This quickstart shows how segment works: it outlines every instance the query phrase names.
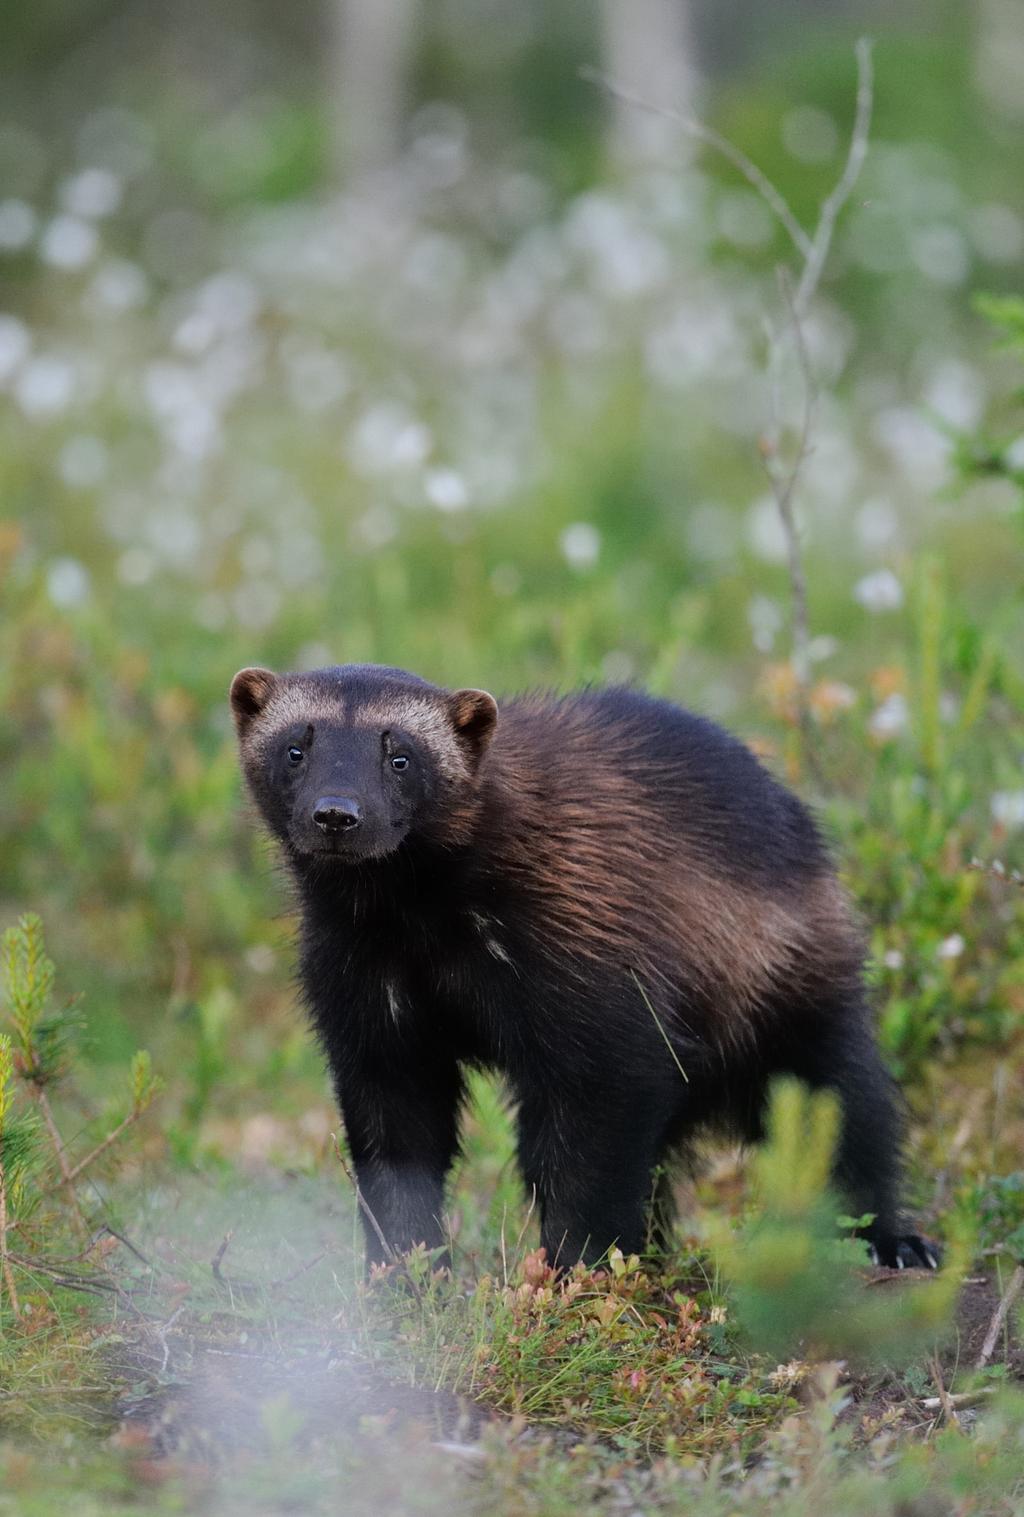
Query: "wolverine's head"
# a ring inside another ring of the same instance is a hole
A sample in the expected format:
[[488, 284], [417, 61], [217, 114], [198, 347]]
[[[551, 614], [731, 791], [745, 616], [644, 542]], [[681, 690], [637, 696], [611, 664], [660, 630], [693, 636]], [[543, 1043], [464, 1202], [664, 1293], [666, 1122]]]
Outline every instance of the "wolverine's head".
[[498, 706], [488, 693], [472, 689], [450, 692], [403, 671], [370, 665], [346, 665], [299, 674], [277, 675], [263, 668], [244, 668], [232, 680], [230, 697], [246, 780], [266, 823], [296, 861], [352, 863], [384, 858], [414, 834], [451, 841], [472, 794], [479, 765], [495, 728]]

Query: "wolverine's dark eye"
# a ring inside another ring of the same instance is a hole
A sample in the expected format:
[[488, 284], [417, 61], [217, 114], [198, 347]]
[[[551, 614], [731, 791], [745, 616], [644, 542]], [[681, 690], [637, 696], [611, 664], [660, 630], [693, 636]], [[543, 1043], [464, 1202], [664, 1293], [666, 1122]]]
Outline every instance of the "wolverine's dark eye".
[[405, 771], [409, 766], [409, 758], [405, 755], [397, 754], [392, 756], [390, 761], [392, 769], [399, 772]]
[[288, 757], [291, 764], [296, 765], [300, 763], [304, 757], [303, 751], [295, 745], [289, 747], [288, 752]]

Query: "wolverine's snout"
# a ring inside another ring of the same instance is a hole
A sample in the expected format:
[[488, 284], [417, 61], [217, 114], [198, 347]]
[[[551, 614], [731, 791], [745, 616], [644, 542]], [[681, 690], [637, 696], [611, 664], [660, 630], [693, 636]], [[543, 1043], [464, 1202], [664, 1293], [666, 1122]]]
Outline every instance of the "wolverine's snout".
[[360, 806], [355, 798], [344, 796], [328, 796], [320, 798], [316, 803], [312, 815], [312, 819], [316, 826], [326, 833], [336, 833], [354, 830], [360, 825], [361, 817]]

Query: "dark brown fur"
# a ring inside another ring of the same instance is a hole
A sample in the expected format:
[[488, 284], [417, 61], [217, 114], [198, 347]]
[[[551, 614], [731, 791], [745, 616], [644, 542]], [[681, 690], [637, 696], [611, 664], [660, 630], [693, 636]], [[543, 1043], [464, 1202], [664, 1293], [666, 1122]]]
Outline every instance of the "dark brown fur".
[[[862, 939], [809, 813], [734, 738], [678, 708], [625, 689], [522, 698], [497, 706], [483, 691], [448, 692], [396, 670], [348, 665], [303, 676], [244, 670], [233, 683], [232, 698], [248, 785], [293, 869], [303, 911], [303, 979], [313, 1018], [331, 1064], [362, 1189], [392, 1249], [440, 1244], [444, 1177], [455, 1151], [463, 1068], [472, 1062], [501, 1070], [519, 1101], [520, 1157], [526, 1181], [538, 1189], [543, 1243], [562, 1260], [643, 1246], [650, 1170], [709, 1122], [758, 1138], [768, 1083], [783, 1072], [838, 1090], [845, 1114], [836, 1175], [856, 1207], [876, 1214], [871, 1239], [883, 1262], [928, 1262], [926, 1245], [898, 1230], [895, 1199], [899, 1138], [894, 1094], [877, 1056], [861, 982]], [[370, 1228], [370, 1258], [386, 1256]]]

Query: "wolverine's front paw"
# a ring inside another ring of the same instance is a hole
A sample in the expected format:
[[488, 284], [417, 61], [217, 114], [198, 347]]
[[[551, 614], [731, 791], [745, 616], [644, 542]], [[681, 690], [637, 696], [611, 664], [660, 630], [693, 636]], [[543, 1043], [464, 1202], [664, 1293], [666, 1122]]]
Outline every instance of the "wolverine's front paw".
[[917, 1268], [936, 1270], [941, 1262], [941, 1250], [936, 1243], [917, 1234], [909, 1233], [880, 1238], [868, 1239], [868, 1245], [872, 1262], [878, 1265], [894, 1269]]

